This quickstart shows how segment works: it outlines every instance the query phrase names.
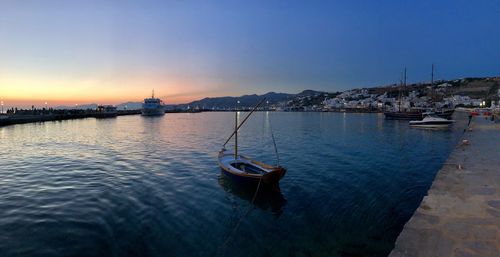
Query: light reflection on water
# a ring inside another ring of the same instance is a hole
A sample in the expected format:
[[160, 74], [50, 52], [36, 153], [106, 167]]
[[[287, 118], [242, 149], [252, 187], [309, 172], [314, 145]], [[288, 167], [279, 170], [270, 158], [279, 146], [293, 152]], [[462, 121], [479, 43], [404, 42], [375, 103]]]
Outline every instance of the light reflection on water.
[[[0, 256], [189, 256], [214, 256], [218, 253], [225, 256], [386, 256], [400, 230], [420, 201], [437, 171], [457, 141], [463, 124], [455, 124], [451, 131], [431, 131], [410, 129], [405, 121], [386, 121], [379, 114], [296, 113], [255, 113], [240, 131], [240, 152], [270, 163], [276, 163], [270, 133], [274, 130], [282, 163], [289, 170], [281, 183], [282, 194], [257, 198], [254, 207], [250, 205], [253, 192], [236, 187], [222, 176], [216, 162], [216, 154], [234, 126], [234, 113], [167, 114], [163, 117], [122, 116], [115, 119], [88, 119], [18, 125], [0, 128]], [[219, 248], [249, 207], [253, 208], [223, 250]], [[239, 113], [240, 122], [247, 113]]]

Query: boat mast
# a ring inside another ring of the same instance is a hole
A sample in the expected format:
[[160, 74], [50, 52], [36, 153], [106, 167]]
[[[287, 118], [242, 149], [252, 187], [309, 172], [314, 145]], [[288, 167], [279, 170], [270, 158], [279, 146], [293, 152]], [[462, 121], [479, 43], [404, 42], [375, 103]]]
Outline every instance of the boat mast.
[[401, 72], [400, 77], [400, 84], [398, 88], [399, 88], [398, 95], [398, 108], [397, 112], [401, 112], [401, 98], [402, 96], [401, 91], [403, 83], [403, 75]]
[[431, 86], [430, 84], [431, 88], [432, 96], [431, 100], [432, 100], [434, 104], [434, 108], [436, 112], [437, 111], [437, 107], [436, 103], [437, 99], [437, 92], [438, 91], [434, 90], [433, 86], [434, 76], [434, 64], [432, 64], [431, 77]]
[[235, 160], [237, 160], [238, 150], [238, 106], [240, 102], [238, 99], [237, 104], [235, 111], [235, 131], [234, 133], [235, 137], [234, 156]]
[[434, 77], [434, 64], [432, 64], [431, 79], [431, 89], [432, 89]]
[[401, 74], [399, 90], [398, 103], [398, 112], [402, 112], [401, 109], [401, 101], [403, 96], [402, 93], [402, 89], [401, 89], [402, 87], [404, 91], [406, 87], [406, 66], [404, 69], [404, 75], [403, 73]]
[[226, 145], [231, 139], [235, 134], [239, 128], [243, 125], [253, 112], [263, 103], [266, 98], [263, 98], [247, 115], [243, 120], [236, 128], [236, 129], [225, 142], [223, 145], [225, 147]]
[[[404, 69], [404, 73], [403, 82], [404, 80], [403, 86], [403, 90], [406, 90], [407, 72], [406, 66]], [[403, 94], [402, 97], [400, 98], [403, 98]]]
[[407, 70], [405, 66], [404, 73], [404, 86], [406, 89], [406, 85], [407, 81], [406, 83], [407, 79]]

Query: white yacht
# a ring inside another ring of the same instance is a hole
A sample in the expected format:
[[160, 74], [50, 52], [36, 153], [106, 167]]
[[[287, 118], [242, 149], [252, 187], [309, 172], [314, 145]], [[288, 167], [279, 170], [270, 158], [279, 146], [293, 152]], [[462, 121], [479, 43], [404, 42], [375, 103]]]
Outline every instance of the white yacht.
[[165, 114], [165, 107], [161, 99], [157, 98], [154, 97], [154, 89], [153, 91], [152, 96], [153, 97], [144, 99], [144, 103], [142, 104], [142, 108], [141, 112], [143, 116], [161, 116]]
[[456, 121], [452, 120], [449, 120], [431, 115], [432, 114], [428, 114], [421, 120], [414, 120], [409, 122], [410, 127], [411, 126], [417, 127], [436, 128], [440, 128], [447, 127], [454, 123]]

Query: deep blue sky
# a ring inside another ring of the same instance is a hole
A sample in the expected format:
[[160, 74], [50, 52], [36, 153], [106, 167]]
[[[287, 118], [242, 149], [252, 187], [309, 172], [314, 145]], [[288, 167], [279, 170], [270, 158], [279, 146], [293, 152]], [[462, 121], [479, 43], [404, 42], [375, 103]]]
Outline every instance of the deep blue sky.
[[382, 85], [398, 82], [402, 69], [407, 66], [409, 82], [430, 80], [431, 63], [435, 63], [437, 80], [475, 76], [500, 76], [500, 1], [271, 1], [28, 1], [10, 1], [0, 0], [0, 89], [16, 87], [24, 94], [33, 87], [55, 90], [67, 87], [75, 97], [83, 91], [102, 89], [104, 95], [120, 91], [120, 101], [155, 87], [175, 101], [207, 95], [236, 95], [244, 93], [261, 93], [269, 91], [296, 92], [306, 88], [333, 91], [358, 87]]

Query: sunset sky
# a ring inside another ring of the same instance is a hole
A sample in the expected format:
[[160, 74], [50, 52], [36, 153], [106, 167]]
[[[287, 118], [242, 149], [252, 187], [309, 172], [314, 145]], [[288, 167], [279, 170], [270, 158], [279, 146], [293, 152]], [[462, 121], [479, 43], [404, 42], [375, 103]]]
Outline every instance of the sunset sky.
[[240, 95], [272, 91], [296, 93], [304, 89], [334, 91], [394, 83], [398, 81], [401, 71], [406, 65], [410, 82], [430, 80], [430, 64], [436, 63], [436, 78], [443, 79], [500, 75], [500, 1], [399, 1], [264, 1], [41, 1], [18, 1], [0, 0], [0, 99], [8, 106], [21, 106], [42, 105], [46, 101], [52, 106], [66, 104], [101, 103], [116, 104], [128, 101], [140, 101], [151, 94], [152, 89], [169, 104], [186, 102], [209, 96]]

